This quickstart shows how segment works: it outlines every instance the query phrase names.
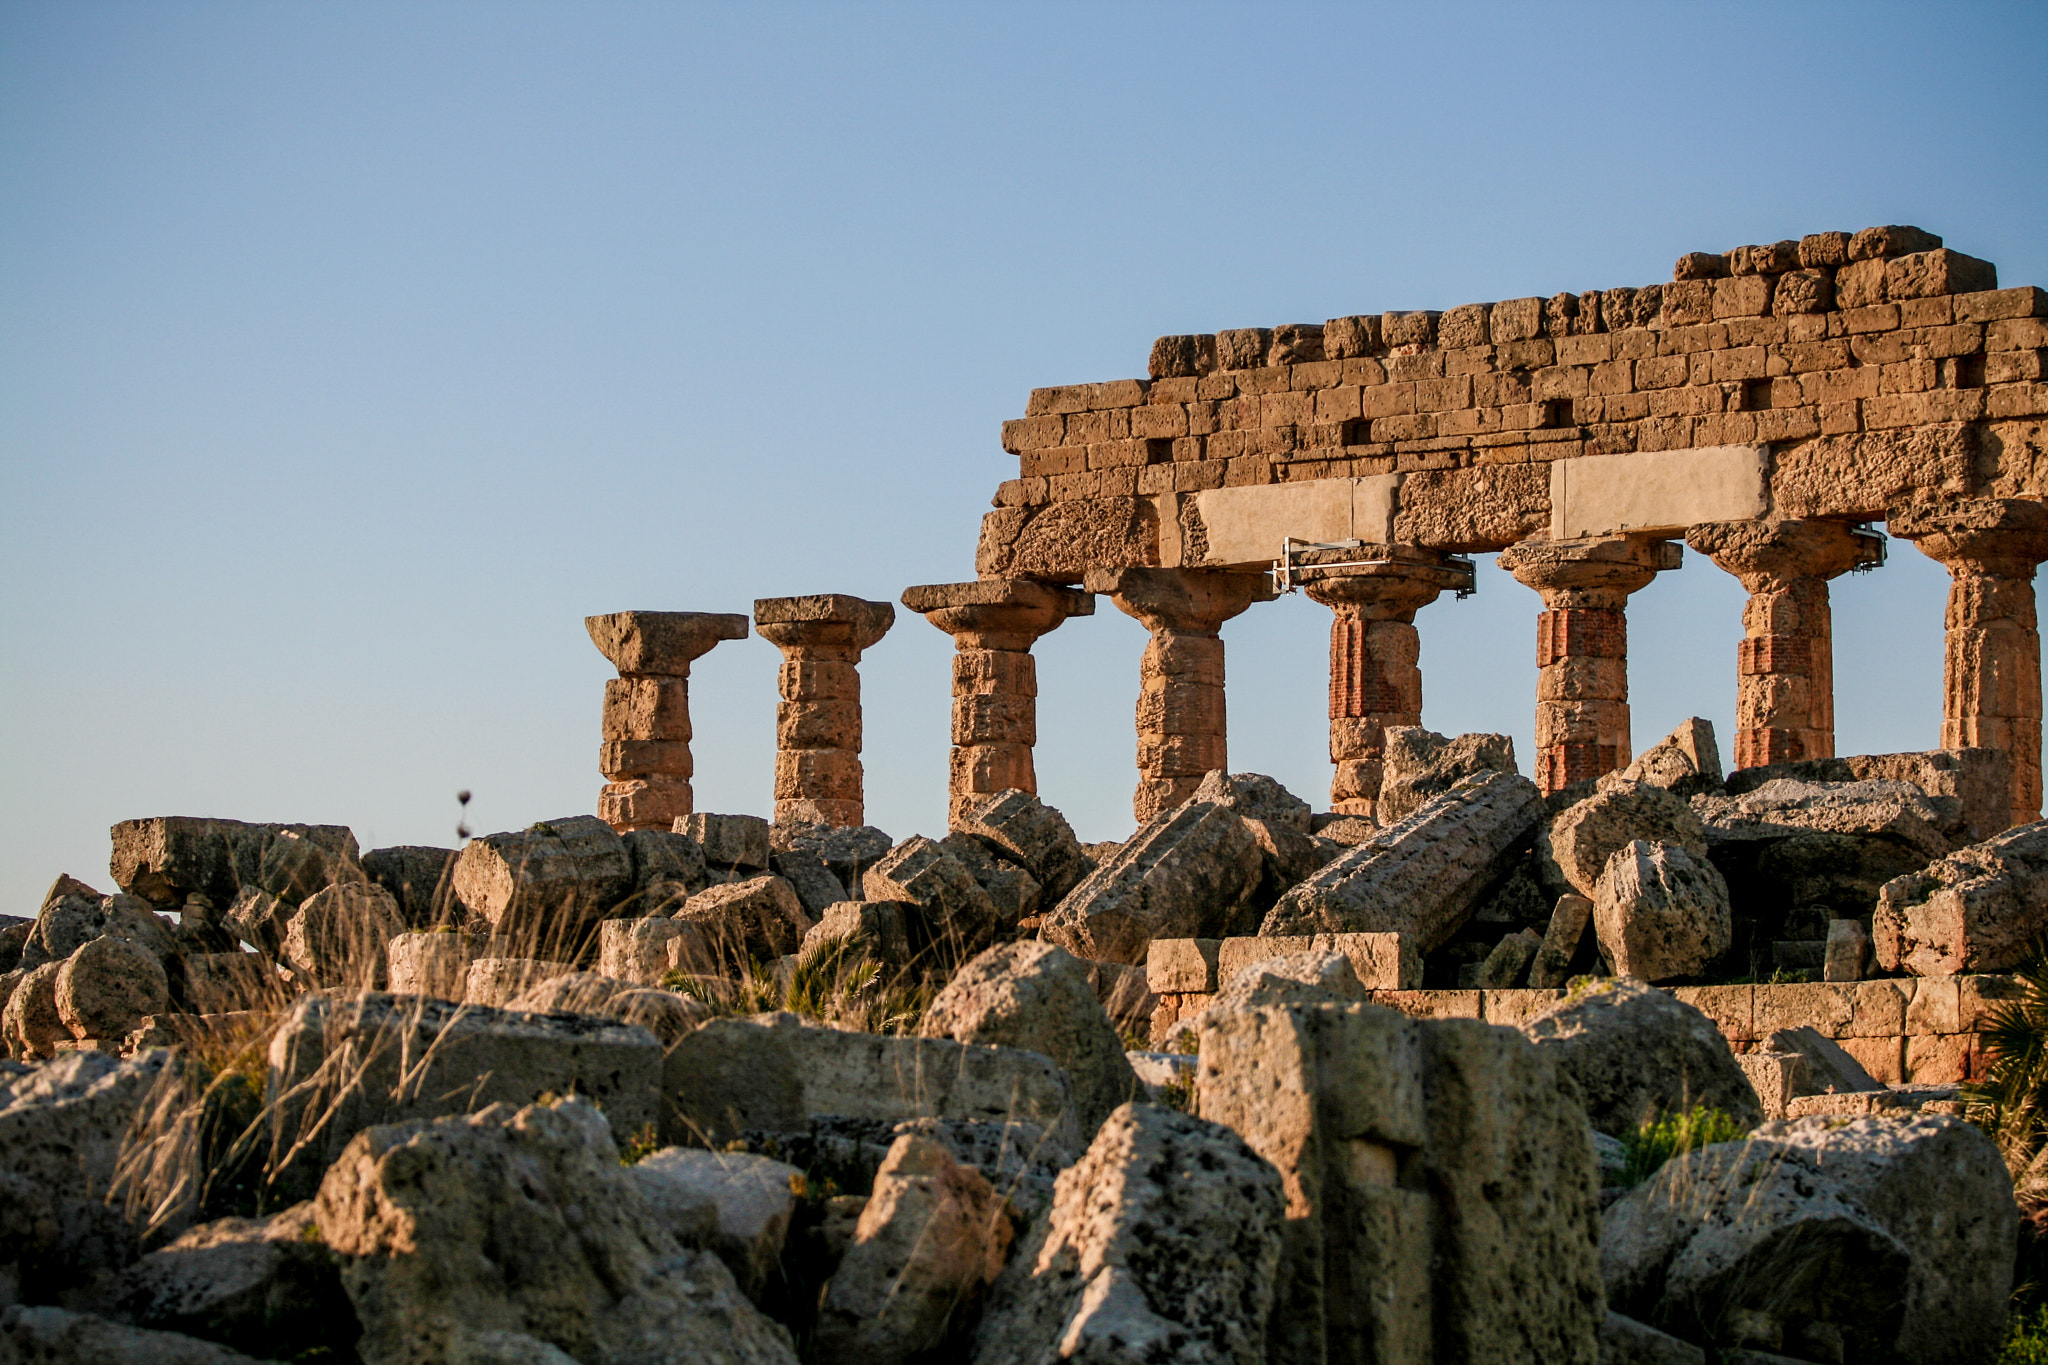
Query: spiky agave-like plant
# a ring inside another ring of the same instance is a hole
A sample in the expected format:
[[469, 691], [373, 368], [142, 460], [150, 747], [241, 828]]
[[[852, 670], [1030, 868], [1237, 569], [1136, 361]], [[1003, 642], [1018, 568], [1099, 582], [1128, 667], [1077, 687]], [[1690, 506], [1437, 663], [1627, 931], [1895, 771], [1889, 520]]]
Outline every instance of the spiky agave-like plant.
[[1967, 1116], [1998, 1143], [2014, 1180], [2016, 1193], [2025, 1204], [2048, 1199], [2048, 944], [2039, 944], [2014, 974], [2020, 985], [2018, 996], [1995, 1007], [1981, 1039], [1986, 1063], [1984, 1076], [1964, 1087]]

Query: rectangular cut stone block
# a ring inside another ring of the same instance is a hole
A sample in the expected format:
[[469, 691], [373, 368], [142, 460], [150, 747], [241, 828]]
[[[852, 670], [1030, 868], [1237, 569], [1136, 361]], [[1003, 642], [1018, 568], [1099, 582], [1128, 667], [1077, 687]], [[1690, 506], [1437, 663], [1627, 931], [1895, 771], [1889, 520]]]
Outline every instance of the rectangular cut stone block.
[[857, 664], [849, 661], [811, 658], [783, 662], [778, 670], [778, 694], [784, 698], [802, 697], [807, 700], [846, 700], [858, 702], [860, 694]]
[[606, 682], [601, 724], [601, 739], [608, 741], [655, 740], [687, 743], [692, 737], [686, 677], [635, 676], [612, 679]]
[[1484, 1021], [1490, 1024], [1515, 1027], [1556, 1004], [1566, 993], [1558, 989], [1483, 990], [1482, 1010]]
[[1901, 1036], [1886, 1037], [1852, 1037], [1838, 1040], [1841, 1046], [1876, 1080], [1887, 1085], [1902, 1084], [1906, 1078], [1904, 1059], [1905, 1038]]
[[1734, 445], [1633, 454], [1592, 455], [1550, 463], [1551, 536], [1557, 540], [1625, 532], [1679, 532], [1698, 522], [1755, 519], [1766, 514], [1768, 497], [1768, 446]]
[[1761, 984], [1754, 988], [1754, 1027], [1759, 1037], [1765, 1037], [1779, 1029], [1805, 1026], [1813, 1028], [1824, 1036], [1838, 1040], [1854, 1036], [1850, 1031], [1854, 1015], [1853, 998], [1846, 987], [1834, 983]]
[[1956, 1034], [1963, 1032], [1962, 977], [1928, 977], [1917, 980], [1906, 1014], [1905, 1032], [1912, 1035]]
[[1002, 694], [1021, 697], [1036, 697], [1038, 693], [1034, 658], [1029, 652], [964, 648], [956, 650], [953, 662], [953, 681], [954, 695]]
[[1881, 980], [1827, 984], [1840, 989], [1850, 1002], [1851, 1017], [1841, 1036], [1891, 1036], [1905, 1033], [1908, 1002], [1916, 991], [1912, 980]]
[[634, 777], [658, 775], [687, 779], [693, 776], [692, 752], [688, 743], [662, 740], [608, 740], [600, 743], [599, 770], [611, 781], [623, 781]]
[[1568, 609], [1541, 611], [1537, 624], [1537, 660], [1539, 668], [1548, 668], [1568, 658], [1579, 656], [1622, 658], [1626, 656], [1626, 620], [1624, 612], [1599, 609]]
[[1320, 933], [1314, 936], [1314, 951], [1339, 953], [1350, 961], [1361, 983], [1368, 991], [1416, 989], [1421, 986], [1423, 965], [1413, 939], [1405, 934], [1390, 932], [1357, 932], [1353, 933]]
[[997, 694], [959, 697], [953, 707], [951, 741], [955, 745], [990, 743], [1012, 743], [1036, 745], [1036, 710], [1035, 697]]
[[1904, 1041], [1904, 1080], [1916, 1084], [1954, 1084], [1978, 1079], [1973, 1070], [1974, 1045], [1978, 1040], [1974, 1034], [1908, 1036]]
[[1755, 1042], [1762, 1036], [1755, 1021], [1755, 992], [1760, 988], [1749, 985], [1682, 987], [1670, 989], [1673, 997], [1703, 1012], [1731, 1042]]
[[2015, 976], [1984, 974], [1957, 977], [1959, 1022], [1960, 1032], [1981, 1032], [1989, 1027], [1995, 1013], [2019, 1000], [2023, 993], [2023, 986]]
[[678, 818], [687, 817], [693, 809], [693, 790], [687, 778], [662, 775], [652, 775], [611, 782], [601, 790], [597, 816], [617, 830], [670, 829]]
[[1276, 935], [1262, 937], [1246, 936], [1226, 938], [1220, 941], [1217, 956], [1216, 980], [1218, 989], [1229, 984], [1237, 973], [1260, 962], [1283, 955], [1315, 951], [1315, 935]]
[[1392, 540], [1392, 521], [1399, 476], [1390, 474], [1358, 478], [1321, 479], [1297, 483], [1218, 488], [1193, 494], [1206, 540], [1206, 552], [1198, 559], [1184, 558], [1186, 566], [1266, 568], [1279, 556], [1286, 537], [1321, 543], [1354, 539], [1383, 544]]
[[1478, 1020], [1483, 1018], [1483, 992], [1476, 990], [1404, 990], [1400, 991], [1376, 991], [1372, 998], [1374, 1003], [1389, 1007], [1415, 1018], [1458, 1018]]
[[1148, 946], [1146, 964], [1148, 988], [1159, 996], [1214, 992], [1218, 987], [1219, 939], [1154, 939]]

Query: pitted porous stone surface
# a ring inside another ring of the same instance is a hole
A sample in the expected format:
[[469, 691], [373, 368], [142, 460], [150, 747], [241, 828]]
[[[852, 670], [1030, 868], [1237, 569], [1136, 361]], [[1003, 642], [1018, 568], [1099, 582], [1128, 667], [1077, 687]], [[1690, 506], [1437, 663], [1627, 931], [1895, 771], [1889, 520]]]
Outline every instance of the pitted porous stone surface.
[[1645, 782], [1603, 779], [1599, 792], [1573, 804], [1552, 818], [1538, 836], [1537, 853], [1540, 867], [1556, 893], [1568, 891], [1591, 898], [1611, 856], [1633, 841], [1644, 840], [1681, 845], [1697, 860], [1707, 857], [1707, 833], [1698, 815], [1678, 796], [1660, 786]]
[[1593, 919], [1602, 954], [1617, 974], [1655, 982], [1698, 975], [1730, 948], [1734, 932], [1728, 887], [1714, 864], [1677, 844], [1635, 840], [1613, 854], [1595, 887]]
[[1899, 877], [1882, 886], [1873, 926], [1876, 958], [1883, 969], [1932, 976], [2007, 970], [2023, 961], [2048, 925], [2048, 820], [2018, 827], [1932, 862], [1924, 871]]
[[1763, 1112], [1753, 1089], [1712, 1020], [1700, 1011], [1643, 982], [1624, 979], [1593, 984], [1521, 1024], [1522, 1032], [1545, 1051], [1554, 1051], [1560, 1071], [1573, 1079], [1594, 1128], [1615, 1137], [1632, 1136], [1644, 1121], [1701, 1106], [1722, 1111], [1747, 1128], [1763, 1121]]
[[1398, 823], [1466, 777], [1489, 773], [1519, 773], [1511, 737], [1499, 734], [1477, 733], [1448, 737], [1414, 726], [1389, 726], [1385, 732], [1382, 778], [1375, 815], [1384, 826]]
[[1220, 937], [1233, 909], [1255, 889], [1261, 868], [1258, 843], [1236, 812], [1207, 802], [1191, 802], [1153, 817], [1112, 857], [1089, 874], [1048, 916], [1040, 935], [1081, 957], [1142, 965], [1149, 942], [1156, 938]]

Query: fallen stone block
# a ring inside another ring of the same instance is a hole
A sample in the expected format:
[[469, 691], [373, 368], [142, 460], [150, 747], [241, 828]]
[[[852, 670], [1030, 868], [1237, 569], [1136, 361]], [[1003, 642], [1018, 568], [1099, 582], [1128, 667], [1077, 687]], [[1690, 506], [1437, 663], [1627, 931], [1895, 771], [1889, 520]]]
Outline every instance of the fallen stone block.
[[424, 995], [452, 1001], [463, 1000], [470, 968], [478, 953], [478, 942], [464, 934], [441, 931], [409, 931], [392, 936], [386, 948], [387, 979], [391, 993]]
[[644, 986], [657, 986], [673, 970], [697, 976], [715, 971], [717, 962], [702, 924], [691, 919], [659, 918], [610, 919], [600, 923], [598, 973]]
[[75, 890], [59, 895], [52, 891], [23, 944], [19, 965], [28, 969], [64, 959], [86, 943], [101, 937], [117, 937], [144, 947], [162, 961], [177, 956], [178, 946], [172, 929], [142, 899], [128, 894], [94, 899]]
[[1815, 783], [1778, 778], [1739, 795], [1694, 797], [1690, 805], [1705, 827], [1710, 847], [1722, 844], [1787, 838], [1802, 831], [1857, 836], [1867, 856], [1875, 856], [1886, 844], [1897, 850], [1895, 856], [1925, 863], [1944, 856], [1952, 847], [1942, 828], [1955, 822], [1959, 808], [1955, 797], [1930, 797], [1908, 782], [1870, 779], [1847, 783]]
[[1603, 957], [1617, 974], [1655, 982], [1698, 975], [1729, 949], [1733, 940], [1733, 921], [1727, 885], [1714, 864], [1675, 843], [1653, 843], [1638, 839], [1613, 854], [1595, 887], [1593, 923]]
[[1250, 895], [1244, 912], [1252, 918], [1242, 926], [1248, 932], [1256, 931], [1256, 922], [1285, 892], [1336, 857], [1336, 850], [1327, 851], [1312, 838], [1310, 807], [1273, 779], [1259, 774], [1229, 774], [1217, 769], [1206, 776], [1190, 800], [1210, 802], [1236, 812], [1254, 836], [1260, 850], [1261, 874], [1259, 884]]
[[343, 826], [288, 824], [252, 824], [230, 820], [188, 817], [160, 817], [119, 822], [111, 830], [110, 872], [121, 889], [167, 911], [181, 908], [190, 894], [202, 894], [218, 907], [230, 904], [244, 887], [258, 887], [266, 848], [280, 832], [303, 839], [347, 865], [357, 864], [359, 851], [352, 833]]
[[1082, 957], [1140, 965], [1152, 938], [1219, 937], [1237, 906], [1255, 891], [1261, 868], [1258, 844], [1245, 822], [1232, 811], [1206, 802], [1191, 802], [1153, 817], [1111, 858], [1086, 877], [1047, 915], [1040, 936]]
[[164, 1013], [169, 1004], [169, 980], [157, 956], [134, 943], [108, 936], [89, 941], [62, 962], [54, 984], [54, 1000], [57, 1013], [74, 1039], [121, 1039], [138, 1026], [143, 1016]]
[[813, 923], [790, 883], [778, 876], [764, 875], [733, 883], [712, 886], [690, 898], [675, 917], [696, 927], [711, 959], [730, 968], [743, 968], [752, 963], [765, 963], [796, 952]]
[[1723, 770], [1712, 722], [1694, 716], [1681, 723], [1673, 732], [1648, 749], [1618, 773], [1604, 775], [1598, 780], [1601, 788], [1630, 783], [1643, 783], [1672, 792], [1681, 799], [1704, 794], [1720, 794], [1723, 790]]
[[9, 1055], [17, 1060], [32, 1061], [53, 1056], [59, 1043], [72, 1041], [72, 1036], [57, 1007], [56, 988], [63, 961], [52, 961], [36, 967], [8, 974], [15, 980], [7, 994], [4, 1009], [0, 1009], [0, 1035]]
[[897, 1122], [913, 1117], [1025, 1122], [1044, 1128], [1064, 1152], [1078, 1151], [1072, 1099], [1063, 1072], [1043, 1054], [942, 1040], [856, 1033], [811, 1025], [789, 1013], [716, 1019], [684, 1038], [669, 1054], [667, 1073], [675, 1106], [673, 1136], [722, 1145], [751, 1130], [772, 1133], [804, 1132], [818, 1115]]
[[1537, 862], [1546, 882], [1557, 892], [1570, 891], [1593, 899], [1598, 881], [1613, 855], [1637, 839], [1682, 846], [1694, 859], [1704, 860], [1709, 852], [1705, 827], [1686, 802], [1662, 788], [1646, 783], [1615, 783], [1570, 806], [1549, 821], [1537, 838]]
[[463, 913], [454, 901], [453, 870], [460, 853], [455, 849], [426, 846], [395, 846], [366, 852], [361, 859], [362, 870], [371, 881], [383, 887], [392, 896], [407, 927], [417, 929], [430, 928], [442, 921], [458, 921]]
[[1014, 1254], [1009, 1268], [996, 1282], [973, 1346], [972, 1365], [1036, 1365], [1048, 1359], [1135, 1360], [1173, 1348], [1189, 1360], [1260, 1361], [1274, 1296], [1285, 1199], [1273, 1168], [1226, 1127], [1152, 1105], [1127, 1105], [1110, 1116], [1079, 1163], [1059, 1177], [1052, 1209]]
[[979, 1171], [960, 1164], [943, 1144], [925, 1136], [905, 1135], [896, 1139], [878, 1170], [850, 1243], [822, 1294], [814, 1340], [818, 1361], [859, 1365], [901, 1365], [960, 1339], [985, 1291], [1003, 1269], [1013, 1233], [1003, 1201]]
[[1554, 1054], [1559, 1070], [1574, 1080], [1594, 1129], [1618, 1138], [1633, 1135], [1645, 1121], [1701, 1106], [1722, 1111], [1747, 1129], [1764, 1117], [1756, 1095], [1713, 1022], [1702, 1012], [1642, 982], [1623, 979], [1591, 984], [1522, 1024], [1521, 1031], [1541, 1048]]
[[367, 1365], [428, 1360], [498, 1360], [795, 1365], [788, 1332], [749, 1304], [715, 1254], [685, 1251], [662, 1225], [619, 1160], [603, 1116], [584, 1103], [552, 1107], [498, 1105], [466, 1117], [380, 1126], [355, 1136], [322, 1183], [314, 1209], [322, 1239], [342, 1260], [342, 1278], [364, 1331], [358, 1348]]
[[665, 903], [679, 893], [683, 898], [709, 884], [706, 860], [702, 846], [689, 835], [661, 829], [630, 830], [622, 835], [633, 869], [633, 894], [624, 902], [626, 914], [653, 915], [673, 912], [674, 906]]
[[[1931, 798], [1954, 798], [1953, 819], [1943, 819], [1939, 830], [1956, 846], [1987, 840], [2010, 826], [2011, 813], [2010, 757], [2001, 749], [1965, 748], [1829, 758], [1741, 769], [1727, 775], [1727, 795], [1740, 797], [1778, 779], [1790, 779], [1802, 784], [1845, 784], [1871, 780], [1909, 783]], [[1936, 811], [1949, 811], [1948, 803], [1936, 801]]]
[[1554, 989], [1564, 985], [1592, 915], [1593, 903], [1590, 898], [1572, 892], [1557, 898], [1539, 951], [1530, 969], [1530, 987], [1542, 989]]
[[844, 826], [812, 822], [775, 824], [770, 827], [771, 851], [808, 853], [818, 857], [835, 878], [851, 892], [861, 888], [864, 871], [885, 856], [896, 842], [884, 831], [870, 826]]
[[460, 999], [469, 1004], [495, 1008], [505, 1006], [510, 1000], [552, 977], [566, 974], [574, 970], [569, 963], [544, 959], [493, 957], [477, 957], [470, 962]]
[[1936, 859], [1924, 869], [1883, 884], [1872, 926], [1876, 960], [1883, 969], [1928, 977], [2006, 971], [2024, 961], [2048, 926], [2048, 820], [2013, 828], [1990, 839]]
[[452, 874], [456, 896], [490, 923], [495, 935], [543, 950], [567, 954], [632, 890], [633, 863], [623, 839], [605, 822], [589, 815], [542, 822], [522, 832], [485, 835], [466, 844]]
[[827, 908], [847, 899], [847, 889], [816, 854], [805, 851], [790, 851], [770, 854], [773, 873], [788, 882], [796, 893], [804, 911], [815, 921]]
[[1381, 785], [1374, 813], [1382, 826], [1398, 824], [1466, 778], [1492, 773], [1518, 774], [1511, 737], [1502, 734], [1472, 733], [1450, 738], [1419, 727], [1398, 726], [1386, 728]]
[[1138, 1084], [1124, 1056], [1123, 1044], [1090, 983], [1086, 965], [1057, 946], [1042, 942], [1019, 942], [990, 948], [964, 964], [932, 1003], [919, 1030], [924, 1037], [1020, 1049], [1049, 1056], [1067, 1074], [1081, 1137], [1090, 1137], [1111, 1112], [1131, 1098]]
[[832, 905], [806, 934], [798, 954], [801, 960], [810, 960], [826, 952], [837, 951], [858, 959], [867, 959], [892, 972], [909, 967], [915, 957], [909, 925], [918, 908], [895, 902], [857, 901]]
[[771, 852], [769, 822], [757, 816], [696, 813], [676, 818], [673, 832], [690, 836], [701, 847], [704, 862], [708, 868], [762, 872], [769, 868]]
[[170, 981], [173, 995], [191, 1014], [217, 1014], [262, 1009], [280, 1004], [287, 995], [286, 986], [274, 968], [258, 954], [239, 951], [233, 952], [188, 954], [179, 959], [179, 975]]
[[991, 852], [980, 841], [955, 831], [939, 842], [946, 852], [960, 862], [988, 895], [995, 908], [1000, 933], [1013, 931], [1019, 922], [1040, 912], [1043, 899], [1041, 885], [1034, 876], [1021, 865]]
[[968, 809], [953, 831], [981, 842], [991, 853], [1013, 861], [1024, 868], [1038, 881], [1045, 904], [1057, 904], [1093, 870], [1093, 860], [1084, 850], [1063, 815], [1030, 793], [1012, 789], [998, 792]]
[[1480, 988], [1502, 990], [1518, 988], [1522, 984], [1544, 943], [1543, 937], [1528, 929], [1506, 936], [1492, 949], [1479, 967], [1477, 984]]
[[952, 960], [963, 960], [987, 946], [1001, 926], [995, 903], [966, 867], [938, 842], [915, 834], [893, 849], [863, 874], [863, 897], [869, 901], [892, 901], [918, 907], [915, 915], [906, 918], [906, 928], [911, 931], [913, 952], [933, 950]]
[[1544, 809], [1536, 784], [1508, 772], [1465, 778], [1411, 816], [1336, 859], [1282, 897], [1260, 927], [1261, 936], [1337, 932], [1397, 932], [1409, 936], [1424, 954], [1441, 945], [1465, 922], [1483, 895], [1506, 875], [1516, 855], [1526, 850]]
[[1886, 1089], [1884, 1084], [1872, 1078], [1862, 1065], [1836, 1042], [1809, 1026], [1774, 1030], [1761, 1044], [1757, 1055], [1794, 1055], [1801, 1059], [1794, 1088], [1787, 1099], [1810, 1095], [1880, 1091]]
[[629, 1177], [665, 1229], [682, 1245], [714, 1251], [725, 1264], [743, 1293], [758, 1303], [777, 1266], [797, 1203], [796, 1189], [804, 1174], [798, 1168], [761, 1156], [668, 1146], [626, 1168]]
[[1870, 958], [1871, 938], [1869, 930], [1859, 919], [1831, 919], [1828, 924], [1823, 979], [1832, 982], [1844, 982], [1862, 980]]
[[388, 943], [405, 925], [393, 896], [380, 885], [366, 882], [343, 882], [325, 888], [310, 895], [287, 922], [280, 954], [298, 979], [315, 987], [374, 989], [383, 987]]
[[264, 1365], [260, 1361], [229, 1348], [182, 1334], [138, 1328], [90, 1314], [52, 1306], [14, 1305], [0, 1314], [0, 1358], [25, 1362], [48, 1362], [52, 1365], [200, 1365]]
[[[264, 839], [254, 885], [289, 903], [299, 904], [316, 893], [331, 886], [365, 880], [367, 875], [357, 859], [357, 849], [351, 833], [344, 842], [315, 837], [312, 832], [290, 827], [273, 827]], [[188, 893], [186, 902], [202, 893]]]

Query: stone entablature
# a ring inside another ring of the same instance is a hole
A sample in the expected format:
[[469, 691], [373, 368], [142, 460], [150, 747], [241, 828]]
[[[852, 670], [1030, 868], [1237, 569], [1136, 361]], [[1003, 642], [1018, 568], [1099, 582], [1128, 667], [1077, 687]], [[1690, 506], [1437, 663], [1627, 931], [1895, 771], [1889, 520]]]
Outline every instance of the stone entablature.
[[1918, 229], [1885, 228], [1682, 258], [1671, 284], [1281, 327], [1160, 340], [1150, 378], [1034, 390], [1024, 418], [1004, 424], [1004, 446], [1020, 457], [1020, 477], [1003, 484], [981, 532], [979, 573], [1073, 583], [1101, 567], [1243, 567], [1276, 557], [1282, 537], [1394, 543], [1450, 552], [1493, 551], [1535, 535], [1569, 538], [1617, 532], [1681, 535], [1689, 525], [1761, 517], [1882, 519], [1893, 506], [1952, 497], [2034, 497], [2048, 489], [2047, 293], [2030, 286], [1998, 290], [1992, 265], [1948, 250]]

